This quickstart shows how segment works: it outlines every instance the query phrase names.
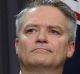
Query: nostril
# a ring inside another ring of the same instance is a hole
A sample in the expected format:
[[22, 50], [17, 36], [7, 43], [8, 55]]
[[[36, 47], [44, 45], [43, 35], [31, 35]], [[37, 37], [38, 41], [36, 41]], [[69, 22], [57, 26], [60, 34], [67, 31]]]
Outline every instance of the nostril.
[[40, 43], [47, 43], [47, 41], [45, 40], [38, 40], [35, 42]]

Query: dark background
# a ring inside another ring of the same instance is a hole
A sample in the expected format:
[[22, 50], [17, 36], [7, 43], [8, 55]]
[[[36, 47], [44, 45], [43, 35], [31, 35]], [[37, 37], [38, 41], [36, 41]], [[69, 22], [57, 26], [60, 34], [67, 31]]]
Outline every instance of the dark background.
[[[19, 70], [19, 65], [16, 54], [15, 53], [14, 40], [15, 42], [15, 15], [19, 13], [21, 10], [21, 8], [22, 10], [27, 2], [28, 4], [30, 0], [0, 0], [0, 74], [18, 74]], [[78, 25], [77, 37], [76, 42], [76, 51], [73, 57], [66, 62], [64, 68], [64, 74], [80, 74], [80, 69], [79, 71], [80, 67], [80, 41], [79, 43], [80, 39], [80, 31], [79, 33], [80, 29], [80, 25]]]

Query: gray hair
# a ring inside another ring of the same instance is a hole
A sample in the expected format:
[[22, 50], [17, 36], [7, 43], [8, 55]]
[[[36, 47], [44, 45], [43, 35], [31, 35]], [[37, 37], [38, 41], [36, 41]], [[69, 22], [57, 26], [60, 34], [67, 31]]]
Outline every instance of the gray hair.
[[57, 8], [70, 20], [68, 29], [69, 33], [69, 40], [71, 41], [75, 41], [76, 37], [77, 26], [76, 22], [76, 18], [75, 14], [69, 6], [68, 6], [63, 2], [59, 0], [37, 0], [33, 1], [29, 4], [26, 5], [28, 6], [24, 9], [17, 15], [16, 20], [16, 35], [18, 38], [19, 34], [19, 33], [22, 27], [22, 19], [21, 21], [22, 16], [32, 8], [39, 6], [44, 5], [52, 6], [53, 8], [53, 6]]

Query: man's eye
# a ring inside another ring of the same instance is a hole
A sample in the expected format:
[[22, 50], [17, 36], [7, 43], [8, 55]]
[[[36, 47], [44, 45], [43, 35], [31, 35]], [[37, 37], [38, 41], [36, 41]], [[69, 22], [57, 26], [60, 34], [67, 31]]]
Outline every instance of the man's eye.
[[35, 29], [29, 29], [25, 31], [27, 32], [25, 33], [34, 33], [38, 31]]
[[61, 33], [55, 30], [50, 30], [49, 33], [57, 35], [61, 35], [59, 34]]

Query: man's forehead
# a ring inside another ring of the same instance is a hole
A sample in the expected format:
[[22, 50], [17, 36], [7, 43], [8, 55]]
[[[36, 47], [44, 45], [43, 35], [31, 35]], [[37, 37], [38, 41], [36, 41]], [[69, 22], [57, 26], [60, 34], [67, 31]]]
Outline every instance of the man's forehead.
[[[50, 25], [55, 24], [63, 24], [63, 20], [66, 24], [65, 19], [66, 19], [62, 12], [58, 9], [55, 7], [50, 6], [46, 5], [48, 6], [41, 6], [32, 8], [26, 13], [27, 14], [23, 16], [23, 24], [31, 24], [29, 23], [33, 24], [31, 23], [36, 24], [41, 24], [39, 25], [43, 24], [48, 24], [48, 25], [52, 24]], [[57, 18], [60, 17], [62, 18]], [[57, 20], [56, 21], [56, 19], [57, 19]]]
[[30, 9], [27, 11], [26, 10], [26, 14], [25, 12], [23, 16], [21, 17], [26, 18], [27, 18], [35, 16], [36, 17], [40, 16], [43, 17], [43, 16], [46, 17], [50, 18], [51, 17], [55, 17], [53, 16], [58, 17], [59, 16], [63, 18], [64, 17], [66, 17], [64, 15], [58, 8], [46, 5], [41, 5], [43, 6], [34, 7]]
[[63, 13], [56, 7], [47, 5], [39, 5], [41, 6], [37, 6], [29, 9], [26, 13], [27, 14], [32, 14], [36, 12], [40, 13], [40, 12], [44, 13], [44, 12], [48, 13], [47, 12], [51, 13], [49, 12], [57, 12], [55, 11]]

